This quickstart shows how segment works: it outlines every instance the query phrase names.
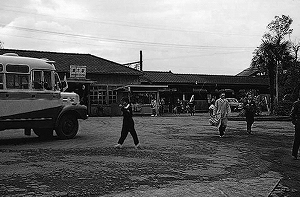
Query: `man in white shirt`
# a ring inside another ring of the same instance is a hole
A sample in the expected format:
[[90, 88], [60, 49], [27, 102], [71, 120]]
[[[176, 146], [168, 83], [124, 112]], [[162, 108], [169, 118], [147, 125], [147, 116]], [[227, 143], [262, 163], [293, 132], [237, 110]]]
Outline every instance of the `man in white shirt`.
[[220, 98], [216, 100], [215, 105], [215, 115], [220, 118], [220, 121], [218, 126], [220, 135], [220, 137], [223, 137], [226, 129], [228, 120], [228, 116], [231, 111], [229, 103], [225, 98], [225, 92], [223, 92], [220, 94]]

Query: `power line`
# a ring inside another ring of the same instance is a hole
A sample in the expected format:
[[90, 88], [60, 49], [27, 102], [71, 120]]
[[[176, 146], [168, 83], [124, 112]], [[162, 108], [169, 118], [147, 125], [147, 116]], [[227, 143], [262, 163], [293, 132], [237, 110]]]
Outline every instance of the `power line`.
[[[186, 56], [166, 57], [162, 58], [147, 58], [142, 61], [157, 61], [161, 60], [176, 59], [180, 59], [194, 57], [212, 56], [222, 54], [234, 54], [239, 53], [246, 52], [248, 51], [234, 51], [236, 52], [220, 53], [215, 53], [203, 55]], [[53, 42], [63, 42], [77, 44], [82, 45], [82, 43], [74, 42], [70, 41], [52, 40], [50, 39], [34, 38], [36, 40], [40, 40]], [[18, 37], [32, 39], [32, 37], [26, 36], [14, 35], [12, 36]], [[85, 45], [96, 46], [100, 46], [96, 44], [91, 44], [85, 43]], [[1, 34], [4, 35], [8, 35], [6, 34]]]
[[[16, 35], [6, 34], [2, 34], [0, 35], [5, 35], [10, 36], [24, 38], [38, 40], [46, 41], [55, 42], [60, 42], [71, 43], [75, 44], [82, 45], [82, 43], [70, 41], [56, 40], [50, 39], [46, 39], [35, 37], [26, 36]], [[92, 44], [84, 43], [85, 45], [98, 46], [100, 45]]]
[[[123, 23], [125, 22], [120, 22], [112, 21], [114, 22], [102, 21], [98, 20], [100, 19], [95, 18], [96, 21], [76, 18], [65, 17], [59, 16], [54, 16], [57, 18], [61, 18], [71, 20], [79, 20], [84, 22], [97, 23], [109, 25], [113, 25], [131, 27], [136, 28], [149, 29], [156, 30], [169, 31], [173, 31], [189, 33], [214, 34], [218, 35], [233, 36], [253, 37], [261, 37], [261, 35], [238, 34], [234, 33], [212, 32], [210, 31], [204, 31], [188, 30], [175, 28], [171, 28], [152, 26], [147, 25], [143, 24], [139, 24], [139, 25], [129, 23], [125, 24]], [[5, 5], [7, 6], [0, 7], [0, 10], [27, 14], [34, 15], [49, 17], [54, 17], [49, 15], [44, 14], [40, 14], [29, 12], [27, 12], [23, 10], [22, 11], [18, 10], [6, 9], [2, 7], [17, 8], [14, 6], [9, 6]], [[22, 9], [24, 8], [19, 8]]]
[[[142, 61], [156, 61], [172, 59], [181, 59], [195, 57], [211, 56], [223, 54], [234, 54], [244, 52], [248, 52], [246, 51], [234, 51], [236, 52], [220, 53], [215, 53], [203, 55], [185, 56], [168, 57], [160, 58], [151, 58], [147, 59], [147, 58]], [[40, 40], [53, 42], [63, 42], [77, 44], [82, 45], [82, 43], [68, 41], [64, 41], [54, 40], [38, 38], [33, 38], [36, 40]], [[14, 35], [12, 36], [25, 38], [32, 39], [32, 37], [16, 35]], [[85, 45], [95, 46], [99, 46], [100, 45], [92, 44], [85, 43]], [[6, 34], [1, 34], [4, 35], [8, 35]]]
[[[254, 47], [247, 47], [227, 46], [220, 46], [214, 45], [216, 46], [210, 45], [212, 46], [206, 45], [194, 45], [180, 44], [166, 43], [154, 42], [138, 41], [125, 39], [107, 38], [102, 38], [94, 36], [79, 34], [75, 34], [67, 33], [52, 31], [36, 29], [22, 27], [10, 25], [9, 24], [8, 28], [12, 28], [25, 31], [41, 33], [46, 34], [50, 34], [54, 35], [70, 37], [77, 38], [87, 39], [99, 41], [100, 40], [104, 41], [117, 42], [132, 44], [145, 45], [157, 46], [168, 47], [187, 48], [200, 49], [217, 49], [215, 48], [222, 49], [232, 50], [235, 49], [243, 49], [256, 48]], [[0, 24], [0, 25], [5, 26], [5, 24]]]
[[198, 55], [182, 56], [167, 57], [166, 59], [166, 57], [162, 58], [154, 58], [144, 59], [144, 61], [154, 61], [159, 60], [174, 59], [181, 59], [185, 58], [198, 57], [213, 56], [215, 55], [230, 54], [242, 53], [247, 52], [247, 53], [250, 51], [233, 51], [235, 52], [230, 52], [218, 53], [204, 54]]
[[[125, 44], [142, 45], [160, 47], [169, 47], [183, 49], [189, 48], [199, 50], [217, 50], [224, 49], [229, 50], [232, 52], [220, 53], [216, 53], [206, 54], [191, 56], [180, 56], [164, 58], [160, 58], [144, 59], [147, 61], [159, 60], [174, 59], [179, 59], [193, 57], [211, 56], [215, 55], [224, 54], [232, 54], [244, 52], [247, 48], [248, 50], [252, 49], [256, 47], [247, 47], [225, 46], [220, 46], [198, 45], [176, 44], [172, 43], [150, 42], [132, 40], [124, 39], [110, 38], [106, 38], [88, 35], [67, 33], [54, 31], [50, 31], [38, 29], [29, 28], [17, 26], [13, 26], [11, 25], [7, 26], [4, 24], [0, 24], [7, 27], [17, 29], [23, 31], [39, 33], [44, 34], [75, 38], [92, 40], [97, 41], [111, 42], [116, 43], [114, 42]], [[184, 32], [191, 33], [191, 32], [196, 33], [205, 33], [226, 35], [249, 36], [258, 36], [256, 35], [252, 35], [230, 34], [226, 34], [215, 32], [205, 32], [201, 31], [187, 30], [172, 28], [166, 28], [146, 26], [141, 26], [134, 24], [125, 24], [121, 23], [121, 24], [114, 22], [109, 22], [105, 21], [105, 22], [98, 20], [96, 21], [64, 17], [58, 16], [54, 17], [60, 18], [64, 18], [64, 19], [81, 21], [85, 22], [98, 23], [110, 25], [115, 25], [131, 27], [140, 28], [159, 30]], [[64, 42], [78, 44], [83, 44], [77, 42], [67, 41], [63, 41], [47, 39], [37, 38], [35, 37], [15, 35], [17, 37], [21, 37], [30, 39], [51, 41]], [[2, 7], [0, 10], [23, 13], [40, 16], [50, 17], [50, 15], [31, 13], [33, 12], [18, 11], [9, 9], [5, 9]], [[99, 46], [99, 44], [90, 44], [85, 41], [84, 45]], [[8, 7], [10, 6], [3, 6]]]
[[[155, 58], [147, 58], [142, 61], [156, 61], [172, 59], [181, 59], [194, 57], [198, 57], [211, 56], [223, 54], [233, 54], [245, 52], [249, 52], [247, 51], [232, 51], [234, 52], [220, 53], [215, 53], [198, 55], [188, 56], [179, 56], [173, 57]], [[34, 38], [36, 40], [40, 40], [54, 42], [60, 42], [71, 43], [81, 45], [83, 44], [81, 43], [69, 41], [53, 40], [50, 39]], [[27, 39], [32, 39], [33, 37], [26, 36], [14, 35], [12, 35], [16, 37], [29, 38]], [[85, 45], [96, 46], [100, 46], [96, 44], [91, 44], [85, 43]], [[1, 34], [4, 35], [8, 35], [6, 34]]]

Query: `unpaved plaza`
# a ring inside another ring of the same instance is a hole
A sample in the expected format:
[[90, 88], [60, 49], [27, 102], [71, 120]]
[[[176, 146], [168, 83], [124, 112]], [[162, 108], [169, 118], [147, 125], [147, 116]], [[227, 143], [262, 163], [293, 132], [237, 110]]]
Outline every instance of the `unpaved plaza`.
[[134, 149], [132, 138], [129, 134], [124, 144], [124, 148], [119, 150], [113, 147], [119, 138], [122, 122], [122, 117], [91, 117], [87, 120], [80, 122], [80, 129], [78, 134], [73, 140], [56, 140], [41, 141], [34, 135], [25, 137], [22, 130], [9, 130], [0, 132], [0, 196], [150, 196], [266, 196], [300, 196], [300, 160], [292, 160], [291, 153], [294, 132], [292, 124], [287, 121], [255, 121], [253, 128], [253, 135], [248, 135], [245, 130], [246, 125], [244, 121], [230, 121], [224, 138], [219, 138], [217, 129], [208, 124], [208, 114], [200, 113], [193, 117], [186, 114], [178, 116], [150, 117], [134, 117], [136, 129], [142, 146], [138, 151]]

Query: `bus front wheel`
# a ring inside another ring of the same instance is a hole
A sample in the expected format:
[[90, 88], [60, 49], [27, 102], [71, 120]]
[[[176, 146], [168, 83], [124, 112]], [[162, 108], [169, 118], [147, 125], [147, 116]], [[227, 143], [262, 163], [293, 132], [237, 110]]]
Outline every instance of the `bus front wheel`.
[[64, 114], [59, 121], [58, 125], [56, 129], [56, 133], [59, 138], [62, 139], [70, 139], [76, 136], [76, 135], [78, 131], [78, 121], [76, 117], [74, 115], [70, 114]]

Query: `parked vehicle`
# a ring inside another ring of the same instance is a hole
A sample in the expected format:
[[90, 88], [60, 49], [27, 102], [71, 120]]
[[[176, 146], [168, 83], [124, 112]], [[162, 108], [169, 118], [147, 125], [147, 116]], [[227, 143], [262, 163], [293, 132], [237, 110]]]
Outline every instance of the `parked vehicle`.
[[239, 101], [235, 98], [226, 98], [229, 103], [231, 110], [232, 111], [238, 111], [242, 109], [243, 105], [242, 103], [238, 102]]
[[21, 57], [16, 54], [5, 54], [0, 56], [0, 104], [1, 108], [0, 113], [0, 130], [13, 129], [24, 129], [26, 135], [30, 135], [32, 130], [39, 138], [48, 138], [53, 136], [53, 129], [60, 139], [69, 139], [74, 137], [78, 131], [78, 119], [87, 119], [87, 110], [86, 106], [80, 105], [79, 96], [75, 93], [70, 93], [62, 92], [63, 84], [60, 80], [58, 75], [55, 70], [54, 62], [45, 59], [41, 59], [25, 57]]

